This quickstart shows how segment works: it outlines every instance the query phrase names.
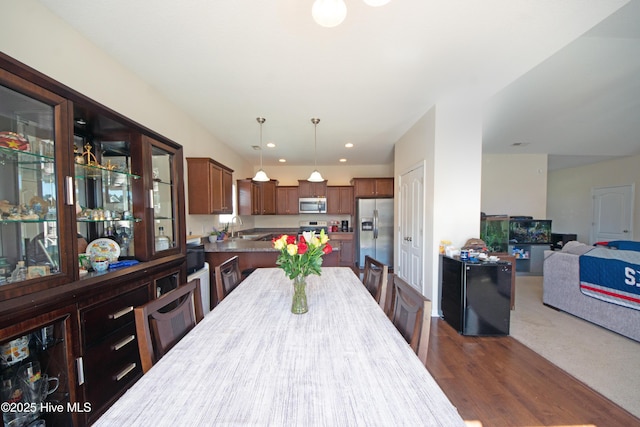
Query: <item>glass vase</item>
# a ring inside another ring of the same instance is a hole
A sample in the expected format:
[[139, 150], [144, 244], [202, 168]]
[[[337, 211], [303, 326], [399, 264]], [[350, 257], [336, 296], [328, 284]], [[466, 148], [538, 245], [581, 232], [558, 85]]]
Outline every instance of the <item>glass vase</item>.
[[291, 310], [295, 314], [302, 314], [307, 313], [308, 309], [306, 293], [306, 276], [300, 275], [295, 277], [293, 281], [294, 291]]

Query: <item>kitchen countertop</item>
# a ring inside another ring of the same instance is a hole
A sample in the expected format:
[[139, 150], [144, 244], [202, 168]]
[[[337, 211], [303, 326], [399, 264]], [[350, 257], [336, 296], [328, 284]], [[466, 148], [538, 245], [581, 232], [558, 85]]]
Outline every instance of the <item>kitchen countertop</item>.
[[[271, 240], [264, 241], [259, 239], [269, 235], [291, 234], [297, 236], [297, 230], [281, 230], [244, 230], [240, 231], [240, 235], [255, 235], [255, 239], [245, 239], [241, 237], [211, 243], [205, 240], [204, 245], [205, 252], [280, 252], [274, 248]], [[340, 244], [337, 240], [336, 242], [329, 241], [334, 251], [340, 251]]]

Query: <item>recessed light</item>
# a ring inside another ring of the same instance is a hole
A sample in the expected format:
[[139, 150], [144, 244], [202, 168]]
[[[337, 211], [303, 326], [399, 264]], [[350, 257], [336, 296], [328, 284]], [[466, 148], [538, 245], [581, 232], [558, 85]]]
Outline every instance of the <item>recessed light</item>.
[[269, 148], [274, 148], [276, 146], [273, 142], [269, 142], [265, 145]]
[[281, 158], [280, 157], [279, 162], [284, 163], [287, 161], [285, 160], [287, 159]]
[[345, 146], [347, 148], [351, 148], [355, 145], [354, 144], [349, 142], [350, 143], [346, 143]]
[[341, 162], [347, 162], [347, 159], [346, 158], [342, 158], [338, 160]]

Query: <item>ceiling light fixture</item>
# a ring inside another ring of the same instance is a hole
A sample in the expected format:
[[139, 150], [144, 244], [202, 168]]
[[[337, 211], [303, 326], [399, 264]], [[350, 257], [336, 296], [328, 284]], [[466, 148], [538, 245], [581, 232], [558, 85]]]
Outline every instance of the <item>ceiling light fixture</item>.
[[253, 178], [253, 181], [261, 182], [265, 182], [270, 180], [266, 173], [263, 169], [262, 146], [262, 126], [266, 119], [262, 117], [255, 118], [260, 125], [260, 169], [258, 170]]
[[318, 118], [312, 118], [311, 121], [314, 125], [314, 164], [315, 168], [307, 180], [307, 181], [312, 182], [322, 182], [325, 180], [318, 171], [317, 168], [317, 125], [321, 120]]
[[391, 0], [363, 0], [365, 4], [366, 4], [373, 7], [379, 7], [384, 5], [388, 3]]
[[[347, 12], [346, 5], [343, 0], [315, 0], [315, 1], [312, 7], [312, 16], [316, 23], [324, 27], [330, 28], [339, 25], [346, 18]], [[377, 7], [387, 4], [390, 0], [363, 0], [368, 6]]]
[[347, 12], [346, 6], [343, 0], [316, 0], [312, 7], [312, 16], [316, 23], [324, 27], [330, 28], [339, 25], [345, 19]]

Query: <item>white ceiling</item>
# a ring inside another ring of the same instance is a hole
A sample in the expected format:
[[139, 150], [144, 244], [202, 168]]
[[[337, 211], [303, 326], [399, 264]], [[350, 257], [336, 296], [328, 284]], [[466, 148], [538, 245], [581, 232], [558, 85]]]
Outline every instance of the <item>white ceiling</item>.
[[[639, 0], [634, 0], [602, 24], [589, 30], [628, 1], [624, 0], [430, 0], [394, 0], [380, 8], [369, 7], [360, 0], [346, 0], [348, 16], [340, 26], [329, 29], [314, 24], [310, 11], [314, 0], [183, 0], [39, 0], [74, 28], [210, 130], [216, 138], [230, 146], [252, 163], [258, 163], [259, 127], [255, 118], [264, 115], [264, 142], [274, 141], [276, 148], [263, 150], [265, 166], [278, 164], [278, 158], [285, 157], [289, 165], [313, 164], [313, 116], [322, 119], [318, 127], [318, 164], [337, 164], [340, 157], [348, 158], [347, 164], [385, 164], [393, 160], [393, 145], [431, 106], [450, 98], [488, 99], [484, 133], [484, 151], [490, 153], [546, 153], [563, 156], [617, 156], [638, 153], [640, 83]], [[344, 143], [352, 142], [356, 147], [345, 150]], [[526, 143], [516, 149], [510, 145], [515, 142]]]

